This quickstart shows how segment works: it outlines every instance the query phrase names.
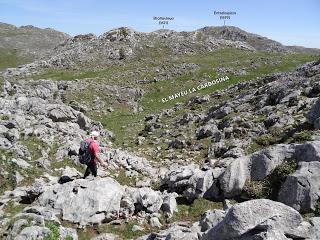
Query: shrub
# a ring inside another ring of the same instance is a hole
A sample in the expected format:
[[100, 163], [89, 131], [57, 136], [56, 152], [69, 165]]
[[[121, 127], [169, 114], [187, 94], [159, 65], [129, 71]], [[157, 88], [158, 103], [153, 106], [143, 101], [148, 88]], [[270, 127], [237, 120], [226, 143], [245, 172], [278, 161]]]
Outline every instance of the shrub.
[[267, 198], [270, 194], [270, 189], [269, 182], [267, 181], [255, 181], [247, 180], [243, 189], [242, 199], [243, 198], [256, 199], [263, 198]]
[[277, 143], [278, 139], [270, 135], [264, 135], [257, 137], [255, 140], [256, 143], [261, 146], [267, 146]]
[[302, 143], [306, 141], [311, 141], [312, 139], [312, 133], [309, 131], [304, 131], [297, 133], [293, 136], [293, 141], [291, 142], [297, 142]]
[[315, 216], [318, 216], [319, 218], [320, 214], [320, 200], [319, 198], [315, 206], [315, 211], [314, 212]]
[[274, 169], [273, 172], [262, 181], [253, 181], [247, 180], [243, 189], [242, 193], [241, 198], [247, 199], [247, 198], [251, 199], [251, 198], [255, 199], [260, 198], [269, 198], [275, 200], [277, 199], [277, 196], [281, 186], [285, 181], [288, 176], [296, 171], [297, 167], [297, 163], [294, 161], [289, 161], [291, 162], [286, 161]]
[[51, 230], [51, 233], [43, 238], [45, 239], [43, 240], [59, 240], [60, 235], [59, 230], [59, 228], [57, 224], [53, 222], [48, 222], [44, 225]]

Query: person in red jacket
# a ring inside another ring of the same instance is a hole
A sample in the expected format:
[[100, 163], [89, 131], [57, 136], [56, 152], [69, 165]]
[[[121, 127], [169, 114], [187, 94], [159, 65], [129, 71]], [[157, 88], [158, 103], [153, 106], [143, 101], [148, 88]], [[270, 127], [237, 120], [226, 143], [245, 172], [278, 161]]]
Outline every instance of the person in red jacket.
[[99, 146], [100, 145], [96, 142], [100, 134], [96, 131], [92, 131], [89, 138], [84, 141], [88, 142], [92, 142], [91, 143], [89, 146], [89, 151], [92, 157], [91, 159], [93, 159], [87, 164], [87, 168], [85, 172], [84, 177], [85, 179], [91, 172], [94, 177], [98, 176], [97, 175], [97, 163], [99, 162], [101, 166], [105, 167], [106, 165], [104, 161], [102, 159], [99, 153], [100, 151]]

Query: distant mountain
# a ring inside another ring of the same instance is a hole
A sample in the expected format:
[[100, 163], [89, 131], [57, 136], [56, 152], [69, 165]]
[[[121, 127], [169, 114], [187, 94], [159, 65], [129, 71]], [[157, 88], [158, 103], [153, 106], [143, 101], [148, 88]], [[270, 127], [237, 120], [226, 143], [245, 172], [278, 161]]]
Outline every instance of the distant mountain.
[[192, 55], [210, 52], [225, 48], [233, 48], [251, 51], [260, 51], [288, 53], [296, 52], [303, 53], [320, 53], [320, 49], [307, 49], [303, 47], [289, 47], [285, 46], [280, 43], [264, 37], [244, 31], [236, 27], [228, 26], [223, 27], [206, 27], [190, 32], [178, 32], [171, 30], [163, 29], [148, 33], [138, 32], [130, 28], [126, 27], [111, 30], [99, 36], [93, 34], [79, 35], [68, 39], [55, 48], [55, 55], [53, 58], [54, 65], [59, 65], [62, 61], [64, 66], [73, 66], [91, 64], [95, 64], [99, 65], [127, 58], [132, 58], [141, 56], [146, 57], [151, 56], [155, 53], [171, 57], [188, 54]]
[[[174, 58], [184, 55], [193, 55], [204, 54], [221, 49], [232, 48], [247, 51], [262, 51], [280, 53], [296, 53], [320, 54], [320, 49], [309, 49], [301, 47], [289, 47], [285, 46], [280, 43], [264, 37], [244, 31], [236, 27], [231, 26], [217, 27], [206, 27], [190, 32], [178, 32], [171, 30], [163, 29], [148, 33], [139, 32], [127, 27], [123, 27], [111, 30], [99, 36], [92, 34], [78, 35], [74, 37], [69, 36], [51, 29], [41, 29], [30, 26], [27, 26], [18, 28], [5, 24], [2, 31], [11, 36], [5, 42], [7, 48], [18, 48], [18, 50], [38, 58], [41, 56], [43, 61], [39, 61], [31, 65], [31, 69], [51, 68], [80, 69], [84, 67], [97, 68], [116, 63], [124, 59], [154, 59], [159, 57]], [[50, 57], [45, 57], [47, 53], [50, 52]], [[29, 37], [26, 40], [25, 35]]]
[[17, 27], [13, 25], [4, 23], [0, 23], [0, 51], [1, 55], [0, 60], [0, 68], [11, 67], [22, 63], [31, 62], [42, 57], [48, 57], [50, 54], [53, 48], [61, 42], [69, 38], [69, 35], [55, 30], [50, 28], [43, 29], [39, 28], [29, 25], [25, 26]]

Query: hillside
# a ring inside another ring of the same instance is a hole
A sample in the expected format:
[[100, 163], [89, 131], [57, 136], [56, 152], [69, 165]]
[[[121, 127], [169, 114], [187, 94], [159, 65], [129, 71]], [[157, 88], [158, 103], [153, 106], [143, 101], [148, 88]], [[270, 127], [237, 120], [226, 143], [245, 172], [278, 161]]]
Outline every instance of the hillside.
[[18, 27], [8, 24], [4, 23], [0, 23], [0, 71], [8, 67], [15, 67], [22, 64], [26, 63], [31, 62], [42, 57], [48, 57], [51, 52], [56, 45], [70, 37], [69, 35], [49, 28], [43, 29], [35, 27], [30, 25]]
[[[0, 236], [4, 239], [127, 239], [193, 239], [197, 240], [250, 239], [319, 239], [320, 225], [319, 171], [320, 147], [320, 99], [320, 61], [319, 50], [284, 46], [272, 40], [232, 27], [207, 27], [191, 32], [177, 32], [164, 29], [149, 33], [140, 33], [128, 28], [115, 29], [98, 36], [92, 34], [82, 35], [67, 39], [55, 47], [48, 56], [17, 68], [7, 68], [2, 75], [3, 86], [0, 98]], [[99, 142], [103, 159], [108, 161], [108, 169], [99, 168], [98, 177], [82, 179], [85, 167], [78, 162], [77, 154], [80, 141], [93, 130], [98, 130], [101, 135]]]

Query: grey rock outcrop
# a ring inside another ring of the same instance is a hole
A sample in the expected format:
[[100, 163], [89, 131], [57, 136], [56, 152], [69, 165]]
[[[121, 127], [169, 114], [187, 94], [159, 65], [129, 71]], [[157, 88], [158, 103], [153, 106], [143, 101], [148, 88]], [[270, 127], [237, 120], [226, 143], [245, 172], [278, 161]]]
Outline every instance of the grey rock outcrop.
[[192, 202], [195, 198], [203, 197], [209, 199], [216, 199], [220, 197], [220, 193], [217, 185], [217, 181], [218, 177], [222, 174], [223, 170], [222, 168], [211, 169], [207, 171], [201, 171], [197, 165], [192, 164], [187, 166], [179, 167], [178, 168], [174, 167], [170, 170], [162, 177], [161, 182], [161, 186], [165, 187], [170, 191], [178, 193], [185, 197], [188, 201]]
[[319, 98], [309, 111], [306, 116], [307, 119], [310, 124], [314, 124], [313, 125], [315, 129], [319, 129], [320, 127], [320, 101]]
[[310, 239], [318, 239], [316, 240], [320, 239], [320, 217], [315, 217], [310, 219], [311, 225], [312, 226], [310, 231], [311, 231], [310, 235]]
[[203, 215], [199, 221], [199, 225], [201, 228], [201, 232], [205, 232], [210, 229], [214, 227], [220, 223], [224, 218], [226, 214], [226, 212], [222, 210], [215, 209], [213, 210], [209, 210], [203, 214]]
[[320, 197], [320, 162], [301, 162], [297, 171], [293, 174], [287, 177], [285, 182], [282, 186], [279, 193], [278, 197], [278, 201], [283, 203], [294, 208], [298, 211], [304, 213], [316, 210], [314, 209], [317, 202]]
[[49, 235], [51, 233], [50, 229], [49, 229], [46, 227], [34, 226], [30, 226], [32, 227], [27, 227], [22, 230], [19, 234], [19, 235], [14, 238], [17, 240], [23, 240], [40, 239], [44, 239], [44, 237]]
[[40, 206], [50, 207], [58, 213], [62, 215], [62, 219], [75, 223], [79, 223], [81, 225], [85, 225], [89, 223], [99, 223], [116, 219], [118, 216], [120, 207], [120, 203], [123, 192], [122, 187], [114, 180], [110, 178], [100, 178], [93, 181], [82, 179], [75, 180], [61, 185], [59, 184], [53, 186], [42, 194], [37, 201]]
[[241, 239], [250, 235], [252, 240], [255, 235], [264, 232], [275, 231], [276, 235], [291, 236], [297, 238], [307, 236], [307, 232], [303, 231], [303, 229], [300, 231], [303, 220], [302, 216], [295, 210], [281, 203], [264, 199], [260, 199], [258, 200], [253, 200], [235, 205], [230, 209], [223, 220], [218, 224], [212, 228], [203, 236], [202, 240], [212, 240], [237, 239]]

